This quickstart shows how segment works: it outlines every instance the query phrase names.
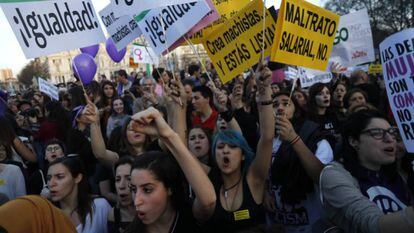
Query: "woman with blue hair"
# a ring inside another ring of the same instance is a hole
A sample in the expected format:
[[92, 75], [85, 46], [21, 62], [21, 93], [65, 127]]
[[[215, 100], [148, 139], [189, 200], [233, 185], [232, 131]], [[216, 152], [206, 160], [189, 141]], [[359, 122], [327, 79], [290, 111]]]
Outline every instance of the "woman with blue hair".
[[[268, 68], [265, 68], [255, 75], [260, 77], [257, 79], [258, 89], [258, 105], [260, 125], [260, 139], [258, 143], [256, 155], [255, 155], [245, 139], [239, 131], [233, 130], [226, 130], [217, 133], [213, 141], [212, 150], [212, 155], [216, 165], [210, 172], [209, 175], [215, 188], [217, 199], [214, 213], [209, 219], [206, 225], [206, 232], [236, 232], [254, 227], [264, 222], [264, 212], [262, 206], [266, 180], [270, 166], [271, 160], [272, 142], [274, 135], [274, 119], [272, 109], [272, 91], [270, 86], [272, 73]], [[223, 118], [229, 123], [233, 118], [232, 114], [219, 109]]]

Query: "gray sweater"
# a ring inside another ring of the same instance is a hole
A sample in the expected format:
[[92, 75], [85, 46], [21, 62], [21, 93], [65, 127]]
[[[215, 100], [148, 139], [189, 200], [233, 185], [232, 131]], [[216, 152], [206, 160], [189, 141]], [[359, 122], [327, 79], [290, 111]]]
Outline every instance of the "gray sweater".
[[358, 182], [340, 163], [333, 162], [323, 169], [320, 176], [320, 190], [322, 202], [326, 212], [327, 217], [331, 222], [340, 227], [346, 232], [353, 233], [376, 233], [380, 232], [379, 225], [379, 220], [382, 215], [384, 215], [380, 208], [361, 193]]

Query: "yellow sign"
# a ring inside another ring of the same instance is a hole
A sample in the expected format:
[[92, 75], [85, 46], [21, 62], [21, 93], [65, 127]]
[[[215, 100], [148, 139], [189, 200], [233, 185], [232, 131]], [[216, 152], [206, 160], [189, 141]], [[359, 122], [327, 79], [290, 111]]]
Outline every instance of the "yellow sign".
[[339, 16], [331, 12], [302, 0], [282, 0], [282, 2], [277, 21], [277, 28], [272, 50], [272, 55], [271, 60], [276, 62], [305, 67], [320, 70], [326, 70], [331, 52], [339, 21]]
[[250, 217], [249, 210], [247, 209], [243, 210], [242, 210], [234, 212], [233, 213], [235, 221], [246, 220], [246, 219], [250, 219]]
[[368, 73], [371, 74], [382, 74], [382, 65], [380, 64], [370, 64], [369, 67]]
[[221, 26], [236, 14], [237, 14], [239, 10], [246, 6], [250, 1], [251, 0], [212, 0], [213, 4], [214, 4], [216, 9], [220, 15], [220, 19], [214, 22], [210, 25], [194, 34], [191, 38], [191, 42], [194, 44], [201, 44], [206, 37]]
[[263, 4], [262, 0], [254, 0], [243, 9], [239, 13], [229, 20], [222, 26], [210, 34], [205, 40], [203, 44], [222, 82], [226, 83], [244, 71], [257, 63], [260, 57], [264, 40], [265, 57], [270, 55], [273, 40], [275, 32], [276, 24], [268, 10], [266, 10], [266, 19], [265, 32], [263, 36]]

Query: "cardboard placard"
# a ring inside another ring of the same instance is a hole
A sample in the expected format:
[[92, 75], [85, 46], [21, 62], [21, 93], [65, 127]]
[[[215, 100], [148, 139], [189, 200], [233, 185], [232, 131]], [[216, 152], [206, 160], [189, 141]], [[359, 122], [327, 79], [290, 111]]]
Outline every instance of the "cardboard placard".
[[211, 10], [208, 4], [204, 1], [198, 1], [200, 2], [185, 3], [185, 4], [169, 6], [165, 8], [154, 9], [146, 13], [137, 23], [149, 44], [157, 55], [161, 55], [164, 51], [172, 45], [205, 17]]
[[208, 26], [201, 30], [195, 33], [191, 36], [191, 42], [194, 44], [201, 44], [205, 38], [207, 38], [213, 31], [218, 29], [219, 28], [223, 25], [231, 18], [236, 14], [237, 14], [239, 10], [243, 9], [246, 5], [250, 3], [250, 0], [232, 0], [220, 1], [214, 0], [213, 2], [214, 6], [217, 10], [220, 16], [220, 18]]
[[277, 21], [276, 33], [273, 45], [271, 61], [310, 68], [325, 71], [328, 64], [328, 60], [331, 52], [339, 20], [339, 16], [331, 12], [307, 2], [303, 0], [282, 0], [282, 2]]
[[104, 8], [104, 9], [99, 12], [101, 19], [104, 24], [118, 51], [124, 49], [131, 42], [142, 34], [138, 26], [133, 17], [128, 15], [120, 16], [116, 16], [115, 11], [116, 6], [111, 3]]
[[105, 42], [105, 38], [99, 23], [97, 15], [90, 0], [75, 0], [67, 1], [55, 0], [45, 1], [27, 2], [8, 4], [0, 4], [27, 59], [34, 58], [47, 55], [78, 48], [85, 47]]
[[409, 153], [414, 153], [414, 29], [410, 28], [392, 35], [385, 39], [380, 45], [381, 63], [382, 63], [383, 73], [388, 98], [395, 120], [396, 121], [406, 148]]
[[56, 100], [57, 101], [59, 101], [59, 91], [58, 87], [57, 87], [45, 80], [39, 77], [38, 79], [38, 83], [40, 92], [44, 93], [50, 97]]
[[336, 62], [345, 67], [349, 67], [370, 62], [375, 61], [375, 55], [371, 30], [368, 13], [366, 9], [363, 9], [340, 17], [340, 21], [337, 33], [335, 38], [330, 61]]
[[[262, 49], [263, 27], [263, 2], [260, 0], [254, 0], [227, 22], [208, 36], [203, 43], [203, 45], [214, 65], [222, 83], [226, 83], [247, 69], [258, 63], [260, 58]], [[264, 41], [265, 57], [270, 56], [271, 48], [276, 27], [276, 23], [266, 8], [266, 23], [264, 37]]]

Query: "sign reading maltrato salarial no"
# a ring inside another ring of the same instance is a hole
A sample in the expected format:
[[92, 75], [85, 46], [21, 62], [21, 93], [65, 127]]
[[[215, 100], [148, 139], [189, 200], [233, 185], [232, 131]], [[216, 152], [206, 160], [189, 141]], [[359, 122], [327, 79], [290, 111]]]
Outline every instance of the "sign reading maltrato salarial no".
[[408, 152], [414, 153], [414, 29], [408, 29], [392, 35], [386, 39], [380, 44], [380, 48], [383, 71], [384, 78], [389, 101], [395, 119], [399, 127], [400, 133]]
[[55, 0], [49, 1], [24, 2], [14, 3], [2, 3], [1, 6], [25, 55], [26, 58], [33, 58], [46, 55], [77, 48], [84, 47], [104, 42], [105, 38], [100, 26], [97, 15], [90, 0], [71, 0], [69, 1]]

